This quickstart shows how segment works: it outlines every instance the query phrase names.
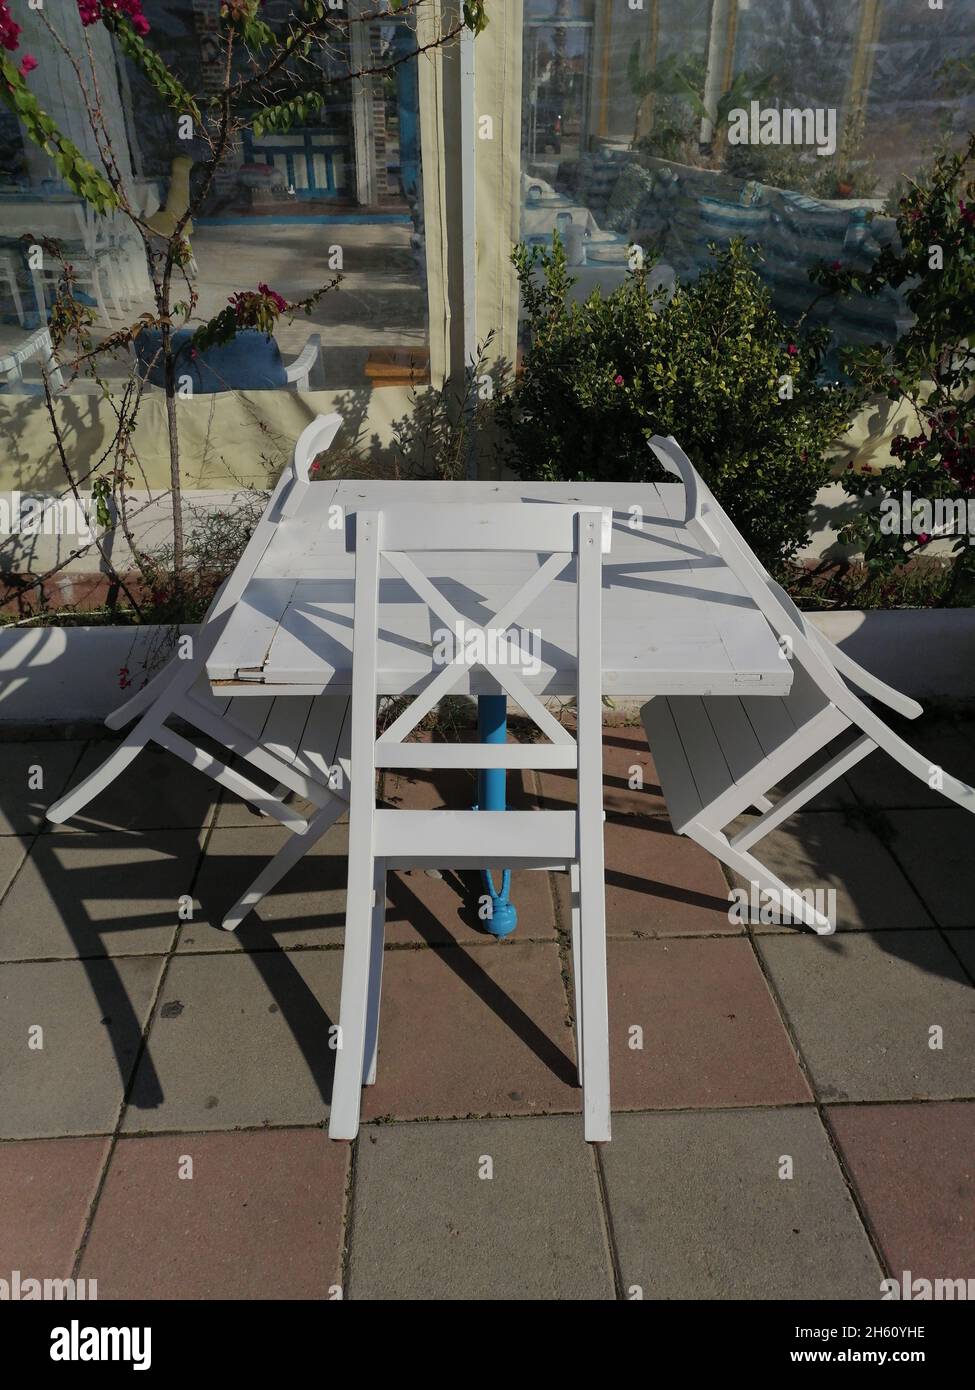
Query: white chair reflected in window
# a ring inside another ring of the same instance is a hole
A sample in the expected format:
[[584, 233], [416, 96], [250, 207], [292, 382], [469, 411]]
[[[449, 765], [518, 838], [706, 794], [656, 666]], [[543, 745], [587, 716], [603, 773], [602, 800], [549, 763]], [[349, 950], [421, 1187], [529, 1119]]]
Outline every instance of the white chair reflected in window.
[[25, 317], [22, 298], [19, 283], [19, 273], [21, 265], [21, 258], [17, 251], [3, 247], [0, 251], [0, 286], [6, 286], [6, 290], [12, 300], [18, 323], [23, 327], [25, 323]]
[[20, 345], [0, 351], [0, 376], [3, 380], [3, 389], [30, 394], [43, 394], [43, 382], [24, 380], [24, 369], [30, 362], [37, 362], [42, 373], [46, 376], [52, 392], [59, 392], [63, 386], [62, 373], [54, 355], [49, 329], [43, 328], [28, 336]]

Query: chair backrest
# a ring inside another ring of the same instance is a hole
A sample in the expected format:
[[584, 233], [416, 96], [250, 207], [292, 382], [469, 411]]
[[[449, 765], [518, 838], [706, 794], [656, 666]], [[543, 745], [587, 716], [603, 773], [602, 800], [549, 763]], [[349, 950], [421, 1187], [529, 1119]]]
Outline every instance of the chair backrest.
[[847, 681], [908, 717], [916, 717], [922, 710], [916, 702], [887, 686], [843, 653], [810, 623], [785, 590], [768, 573], [673, 437], [654, 436], [649, 444], [665, 469], [683, 482], [685, 491], [685, 526], [705, 550], [713, 550], [725, 562], [780, 638], [787, 639], [791, 652], [824, 693], [849, 717], [859, 724], [869, 711], [849, 688]]
[[265, 552], [278, 524], [298, 513], [311, 480], [311, 467], [316, 457], [329, 448], [342, 422], [342, 417], [336, 413], [318, 416], [304, 430], [296, 443], [291, 463], [282, 471], [263, 514], [231, 575], [219, 593], [207, 617], [207, 621], [225, 612], [239, 600]]
[[[374, 711], [377, 693], [380, 565], [384, 559], [445, 628], [442, 651], [433, 646], [433, 670], [404, 712], [375, 741], [374, 726], [363, 718], [358, 746], [354, 719], [352, 764], [370, 785], [370, 769], [378, 766], [429, 767], [429, 749], [403, 742], [427, 713], [475, 666], [483, 668], [502, 691], [513, 697], [551, 743], [526, 746], [458, 744], [458, 767], [514, 766], [579, 767], [579, 749], [601, 721], [601, 559], [610, 549], [612, 516], [602, 508], [528, 503], [469, 505], [447, 503], [437, 506], [400, 505], [354, 515], [355, 599], [353, 642], [353, 708]], [[574, 594], [577, 650], [577, 741], [556, 719], [518, 673], [520, 650], [509, 636], [518, 618], [571, 565]], [[504, 601], [486, 624], [464, 616], [411, 558], [411, 552], [516, 553], [544, 556], [513, 595]]]

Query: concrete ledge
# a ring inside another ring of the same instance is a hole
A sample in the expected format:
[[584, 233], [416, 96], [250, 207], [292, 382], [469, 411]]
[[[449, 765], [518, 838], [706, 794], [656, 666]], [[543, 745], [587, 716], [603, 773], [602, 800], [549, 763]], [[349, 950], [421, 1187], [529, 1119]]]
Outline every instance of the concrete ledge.
[[[176, 630], [162, 627], [76, 627], [54, 628], [0, 629], [0, 738], [18, 737], [25, 731], [38, 736], [62, 737], [99, 727], [106, 714], [141, 687], [146, 676], [157, 673], [173, 651]], [[975, 608], [944, 610], [847, 611], [813, 615], [816, 625], [866, 669], [899, 690], [921, 700], [957, 703], [975, 701]], [[608, 716], [636, 712], [642, 700], [616, 701]]]

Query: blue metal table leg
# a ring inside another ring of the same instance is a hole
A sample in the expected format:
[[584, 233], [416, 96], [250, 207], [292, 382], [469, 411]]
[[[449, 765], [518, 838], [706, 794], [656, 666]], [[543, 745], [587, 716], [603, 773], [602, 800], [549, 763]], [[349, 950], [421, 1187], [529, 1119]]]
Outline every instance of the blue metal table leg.
[[[485, 923], [488, 931], [498, 937], [506, 937], [514, 931], [517, 924], [517, 912], [509, 897], [511, 873], [506, 869], [502, 873], [500, 890], [496, 888], [490, 870], [481, 870], [484, 886], [491, 903], [491, 912]], [[507, 731], [507, 696], [478, 696], [478, 736], [482, 743], [505, 743]], [[506, 811], [506, 773], [504, 769], [481, 769], [478, 776], [478, 809], [490, 811]]]

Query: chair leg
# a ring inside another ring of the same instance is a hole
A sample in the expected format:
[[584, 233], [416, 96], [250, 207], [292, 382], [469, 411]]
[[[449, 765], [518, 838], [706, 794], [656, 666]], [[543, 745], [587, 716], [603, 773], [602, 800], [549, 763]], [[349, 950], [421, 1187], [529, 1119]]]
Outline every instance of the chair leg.
[[783, 906], [787, 903], [794, 904], [797, 913], [805, 924], [820, 935], [834, 934], [835, 924], [814, 909], [797, 893], [780, 880], [751, 854], [734, 848], [724, 835], [695, 824], [684, 832], [732, 869], [750, 882], [755, 882], [761, 890], [776, 897]]
[[574, 861], [569, 865], [570, 886], [571, 945], [573, 968], [573, 987], [575, 1022], [575, 1036], [577, 1059], [577, 1076], [579, 1085], [583, 1086], [583, 1030], [582, 1023], [583, 1009], [581, 963], [580, 924], [580, 889], [579, 864]]
[[353, 841], [354, 824], [350, 830], [349, 874], [339, 1021], [341, 1046], [337, 1049], [328, 1137], [334, 1140], [353, 1140], [358, 1134], [365, 1056], [366, 1022], [368, 1008], [370, 961], [372, 949], [373, 890], [376, 874], [370, 827], [365, 851]]
[[43, 273], [33, 268], [30, 273], [33, 290], [38, 311], [42, 326], [47, 326], [49, 319], [49, 311]]
[[373, 1085], [376, 1079], [385, 925], [386, 897], [386, 860], [377, 858], [374, 867], [374, 902], [372, 918], [369, 975], [369, 988], [364, 1055], [364, 1085]]
[[610, 1142], [611, 1135], [610, 1079], [605, 914], [601, 819], [589, 825], [584, 824], [580, 815], [579, 910], [580, 977], [584, 1004], [581, 1021], [584, 1131], [587, 1142]]
[[106, 304], [101, 285], [100, 274], [96, 266], [92, 263], [91, 272], [91, 287], [102, 322], [106, 326], [111, 328], [112, 322]]
[[221, 924], [224, 930], [234, 931], [249, 913], [263, 898], [312, 847], [338, 818], [345, 808], [345, 803], [340, 798], [335, 798], [314, 815], [303, 832], [292, 834], [286, 843], [269, 862], [224, 917]]
[[[145, 747], [149, 741], [158, 738], [159, 733], [177, 701], [185, 694], [198, 676], [199, 662], [177, 662], [175, 666], [182, 669], [173, 670], [174, 663], [170, 662], [157, 679], [168, 678], [167, 683], [152, 705], [109, 758], [97, 769], [46, 811], [46, 818], [55, 823], [62, 823], [80, 810], [123, 771]], [[133, 702], [139, 700], [139, 696], [134, 696]]]
[[137, 729], [96, 769], [68, 793], [47, 809], [46, 818], [57, 825], [71, 818], [117, 778], [143, 749], [148, 741], [148, 737], [137, 737]]
[[25, 319], [22, 300], [19, 290], [15, 273], [11, 272], [9, 276], [9, 285], [17, 319], [20, 326], [24, 327]]

